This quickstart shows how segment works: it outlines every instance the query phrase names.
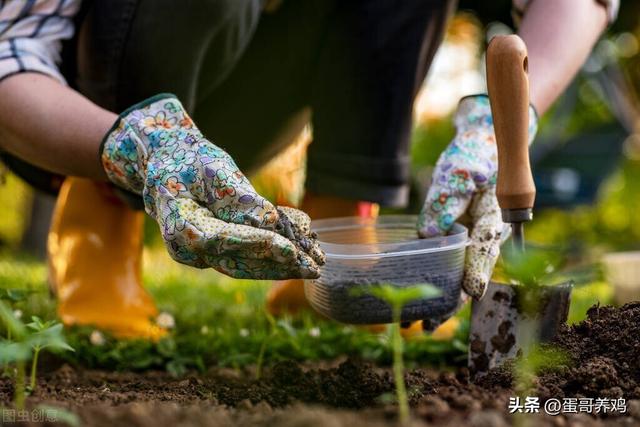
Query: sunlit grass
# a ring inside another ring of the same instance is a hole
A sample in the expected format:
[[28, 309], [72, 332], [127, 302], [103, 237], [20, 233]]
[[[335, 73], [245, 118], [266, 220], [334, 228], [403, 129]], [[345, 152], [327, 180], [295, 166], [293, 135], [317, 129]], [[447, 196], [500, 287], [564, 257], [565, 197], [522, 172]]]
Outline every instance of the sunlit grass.
[[0, 163], [0, 206], [2, 206], [2, 211], [0, 223], [0, 249], [3, 243], [7, 245], [14, 245], [19, 242], [27, 215], [27, 210], [32, 191], [25, 183], [14, 175], [9, 173], [4, 173], [2, 163]]
[[[187, 369], [205, 369], [210, 366], [242, 367], [256, 364], [261, 352], [265, 366], [284, 360], [310, 361], [329, 360], [348, 356], [388, 365], [391, 360], [391, 347], [386, 337], [363, 328], [339, 324], [319, 317], [308, 311], [298, 316], [278, 318], [273, 326], [265, 312], [265, 297], [271, 282], [266, 281], [234, 280], [210, 270], [200, 270], [180, 265], [169, 259], [162, 247], [144, 250], [144, 280], [147, 288], [154, 297], [160, 310], [173, 316], [175, 324], [168, 337], [156, 344], [142, 342], [117, 340], [105, 333], [105, 342], [101, 345], [92, 344], [90, 338], [94, 328], [73, 328], [67, 332], [69, 342], [78, 351], [63, 357], [86, 366], [114, 369], [141, 369], [154, 368], [167, 369], [178, 374]], [[0, 263], [0, 287], [28, 289], [35, 291], [26, 301], [17, 304], [16, 308], [28, 315], [35, 314], [47, 319], [55, 316], [55, 300], [50, 297], [46, 282], [46, 269], [44, 263], [6, 254]], [[406, 344], [406, 357], [408, 366], [431, 364], [441, 365], [464, 364], [465, 360], [468, 309], [459, 314], [461, 319], [448, 339], [423, 336]]]

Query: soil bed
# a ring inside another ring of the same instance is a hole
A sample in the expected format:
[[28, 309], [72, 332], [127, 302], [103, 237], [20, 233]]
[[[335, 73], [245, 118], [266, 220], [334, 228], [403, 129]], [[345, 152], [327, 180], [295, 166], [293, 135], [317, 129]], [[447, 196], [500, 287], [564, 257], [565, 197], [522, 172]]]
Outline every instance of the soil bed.
[[[348, 360], [325, 366], [281, 363], [268, 370], [263, 379], [256, 382], [250, 369], [241, 372], [224, 369], [212, 369], [209, 373], [177, 379], [161, 372], [117, 373], [77, 369], [65, 365], [42, 375], [36, 393], [28, 399], [30, 407], [44, 402], [68, 408], [77, 413], [88, 426], [130, 425], [145, 426], [172, 425], [209, 426], [255, 425], [302, 426], [379, 426], [395, 424], [395, 406], [384, 402], [384, 396], [392, 396], [393, 384], [389, 370], [354, 361]], [[627, 398], [627, 414], [577, 414], [562, 416], [537, 415], [533, 425], [542, 426], [640, 425], [640, 302], [619, 308], [593, 307], [589, 311], [587, 320], [573, 327], [563, 327], [555, 343], [572, 357], [572, 363], [540, 376], [536, 392], [541, 398], [590, 397]], [[506, 369], [494, 370], [478, 384], [470, 384], [466, 369], [449, 372], [424, 369], [408, 372], [406, 379], [413, 409], [413, 425], [469, 426], [502, 426], [511, 424], [512, 419], [507, 410], [509, 397], [513, 396], [511, 375]], [[0, 379], [0, 402], [9, 405], [12, 391], [11, 382]]]

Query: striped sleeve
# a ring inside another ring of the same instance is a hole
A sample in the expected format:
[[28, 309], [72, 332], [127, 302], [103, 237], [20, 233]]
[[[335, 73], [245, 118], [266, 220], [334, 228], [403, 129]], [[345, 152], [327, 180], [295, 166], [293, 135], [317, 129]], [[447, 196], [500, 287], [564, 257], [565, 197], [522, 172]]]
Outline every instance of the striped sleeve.
[[[607, 10], [608, 19], [610, 24], [614, 22], [617, 17], [620, 4], [620, 0], [593, 0], [598, 3], [603, 5]], [[514, 15], [520, 17], [523, 15], [529, 3], [535, 0], [513, 0]]]
[[71, 38], [74, 32], [73, 19], [79, 8], [81, 0], [0, 0], [0, 80], [17, 73], [26, 72], [38, 72], [51, 76], [64, 84], [65, 80], [59, 72], [58, 67], [63, 40]]

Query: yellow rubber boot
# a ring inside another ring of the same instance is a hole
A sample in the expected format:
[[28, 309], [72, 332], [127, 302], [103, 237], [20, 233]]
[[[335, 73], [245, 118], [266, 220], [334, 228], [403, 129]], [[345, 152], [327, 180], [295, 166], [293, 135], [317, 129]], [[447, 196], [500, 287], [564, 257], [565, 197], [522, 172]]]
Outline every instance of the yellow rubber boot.
[[[313, 219], [317, 219], [346, 216], [357, 216], [373, 218], [377, 217], [379, 208], [375, 203], [357, 201], [328, 196], [323, 196], [311, 194], [306, 194], [302, 203], [301, 209], [307, 213]], [[294, 314], [302, 309], [311, 308], [305, 296], [303, 280], [299, 279], [293, 279], [274, 282], [267, 295], [267, 310], [273, 315], [280, 315], [286, 313]]]
[[[431, 337], [435, 340], [440, 341], [447, 341], [453, 338], [460, 324], [460, 320], [456, 317], [452, 317], [440, 325], [431, 333]], [[420, 320], [406, 323], [401, 325], [401, 336], [406, 340], [410, 340], [419, 339], [425, 336], [426, 333], [423, 326], [423, 321]], [[388, 325], [382, 324], [377, 325], [369, 325], [365, 327], [368, 332], [380, 334], [383, 333], [387, 330]]]
[[56, 204], [48, 239], [49, 281], [58, 299], [58, 313], [64, 325], [91, 325], [111, 333], [120, 338], [141, 338], [155, 340], [167, 333], [153, 323], [158, 312], [153, 300], [141, 285], [141, 262], [144, 213], [133, 210], [117, 199], [105, 185], [78, 178], [67, 178], [62, 186]]
[[[453, 338], [460, 324], [460, 319], [453, 317], [441, 324], [431, 333], [431, 337], [435, 340], [440, 341], [448, 341]], [[401, 335], [407, 340], [417, 339], [423, 337], [426, 333], [423, 326], [423, 321], [414, 321], [402, 326], [401, 331]]]

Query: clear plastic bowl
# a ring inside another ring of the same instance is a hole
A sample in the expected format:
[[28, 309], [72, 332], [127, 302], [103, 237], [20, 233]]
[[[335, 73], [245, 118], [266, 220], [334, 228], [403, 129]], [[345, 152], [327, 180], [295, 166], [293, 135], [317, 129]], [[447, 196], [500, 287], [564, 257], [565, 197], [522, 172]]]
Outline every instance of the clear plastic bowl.
[[460, 298], [466, 247], [468, 243], [468, 231], [463, 225], [455, 224], [448, 236], [423, 239], [417, 238], [416, 227], [417, 217], [409, 215], [389, 215], [373, 219], [353, 217], [321, 220], [312, 222], [312, 229], [317, 233], [319, 242], [326, 255], [326, 264], [322, 267], [319, 279], [305, 281], [305, 294], [315, 310], [332, 319], [349, 324], [369, 324], [390, 323], [392, 319], [391, 309], [387, 303], [371, 295], [358, 295], [353, 289], [364, 285], [391, 284], [401, 287], [429, 283], [440, 289], [441, 295], [435, 298], [416, 300], [404, 306], [401, 321], [427, 320], [425, 328], [434, 328], [456, 312]]

